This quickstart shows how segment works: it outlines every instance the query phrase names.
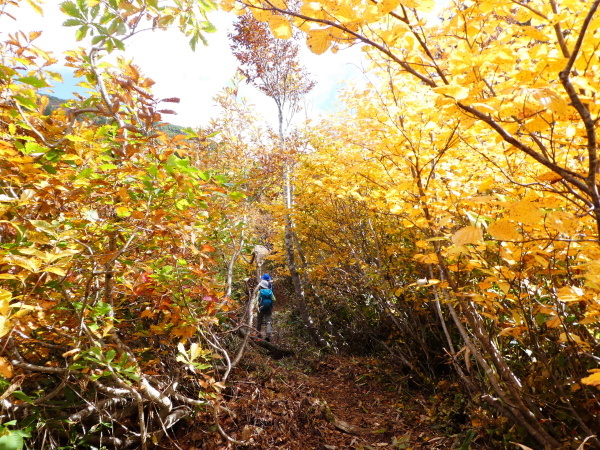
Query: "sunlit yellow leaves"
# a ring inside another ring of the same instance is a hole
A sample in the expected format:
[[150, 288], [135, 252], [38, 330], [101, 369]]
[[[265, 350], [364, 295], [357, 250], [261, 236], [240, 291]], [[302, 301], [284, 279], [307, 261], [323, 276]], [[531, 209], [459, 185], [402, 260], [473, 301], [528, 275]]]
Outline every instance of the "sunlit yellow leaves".
[[289, 39], [292, 35], [292, 30], [291, 26], [289, 22], [285, 17], [281, 16], [271, 16], [269, 19], [269, 26], [273, 34], [276, 38], [283, 39]]
[[574, 343], [579, 346], [585, 348], [589, 348], [590, 346], [589, 342], [582, 340], [577, 334], [564, 332], [559, 335], [559, 342], [572, 343]]
[[414, 259], [418, 261], [423, 264], [437, 264], [438, 262], [437, 256], [434, 252], [429, 254], [418, 254], [414, 256]]
[[125, 218], [125, 217], [129, 217], [131, 214], [131, 209], [125, 206], [119, 206], [115, 208], [115, 212], [117, 215], [117, 216]]
[[570, 79], [571, 83], [576, 87], [588, 93], [597, 92], [600, 88], [600, 84], [597, 79], [592, 78], [588, 75], [586, 76], [575, 76]]
[[556, 316], [551, 316], [549, 319], [544, 322], [544, 325], [549, 328], [557, 328], [561, 326], [562, 324], [562, 319]]
[[27, 238], [30, 242], [42, 244], [49, 244], [51, 241], [47, 234], [33, 230], [27, 230], [26, 234]]
[[309, 48], [313, 53], [317, 54], [321, 54], [325, 52], [331, 45], [331, 37], [328, 30], [317, 29], [315, 30], [311, 30], [308, 34], [307, 40], [306, 41]]
[[428, 248], [430, 244], [427, 241], [423, 240], [418, 240], [415, 244], [417, 247], [422, 248]]
[[517, 241], [523, 238], [520, 232], [519, 232], [515, 223], [511, 221], [505, 219], [501, 219], [489, 225], [487, 229], [488, 233], [495, 239], [503, 241]]
[[558, 175], [557, 173], [552, 171], [547, 171], [549, 172], [545, 172], [537, 177], [536, 178], [538, 181], [543, 182], [547, 182], [552, 183], [562, 179], [562, 176]]
[[505, 328], [497, 334], [500, 336], [511, 336], [517, 339], [521, 339], [525, 334], [527, 330], [527, 327], [522, 325], [517, 325], [519, 326], [512, 326]]
[[496, 182], [494, 178], [492, 177], [488, 177], [480, 183], [478, 187], [478, 192], [482, 192], [491, 188], [495, 186]]
[[455, 245], [460, 246], [468, 244], [473, 244], [481, 242], [483, 238], [483, 232], [481, 228], [474, 226], [469, 226], [461, 229], [456, 232], [452, 237], [452, 241]]
[[0, 337], [4, 336], [10, 331], [11, 325], [8, 318], [10, 310], [10, 302], [12, 298], [12, 294], [8, 291], [0, 288]]
[[508, 218], [517, 222], [529, 225], [537, 225], [541, 221], [543, 217], [539, 210], [540, 205], [534, 202], [524, 200], [520, 202], [514, 204], [510, 206]]
[[[304, 2], [300, 8], [300, 13], [305, 16], [311, 17], [317, 19], [326, 19], [331, 18], [329, 14], [325, 12], [323, 6], [320, 2], [314, 1], [307, 1], [309, 2]], [[301, 20], [305, 23], [307, 21]]]
[[588, 282], [592, 283], [598, 288], [600, 288], [600, 261], [596, 260], [592, 261], [582, 265], [585, 269], [585, 277]]
[[269, 3], [273, 5], [275, 8], [284, 9], [284, 10], [287, 8], [288, 4], [286, 0], [269, 0]]
[[446, 96], [451, 97], [458, 101], [466, 99], [469, 95], [469, 89], [465, 87], [461, 86], [453, 85], [447, 85], [441, 86], [433, 89], [436, 93]]
[[549, 229], [570, 236], [574, 235], [577, 232], [580, 222], [576, 216], [569, 212], [565, 211], [552, 211], [546, 216], [545, 223]]
[[[516, 91], [510, 103], [506, 103], [502, 109], [505, 114], [510, 115], [515, 115], [519, 117], [532, 116], [534, 114], [546, 111], [556, 114], [560, 116], [565, 116], [569, 113], [567, 101], [554, 89], [547, 87], [536, 88], [522, 87]], [[530, 127], [536, 123], [531, 122]]]
[[24, 268], [29, 271], [33, 273], [37, 273], [40, 269], [42, 262], [40, 259], [34, 257], [28, 258], [22, 256], [9, 254], [4, 256], [0, 261], [3, 263]]
[[534, 27], [530, 26], [524, 26], [523, 29], [524, 33], [528, 36], [534, 39], [541, 41], [546, 41], [548, 40], [548, 36]]
[[250, 10], [253, 16], [260, 22], [270, 22], [271, 19], [279, 16], [273, 16], [271, 12], [258, 8], [250, 8]]
[[[236, 0], [219, 0], [219, 8], [226, 12], [231, 12], [237, 15], [242, 15], [246, 13], [246, 6]], [[256, 8], [251, 8], [252, 11], [256, 10]], [[264, 21], [268, 21], [267, 17]]]
[[357, 11], [348, 4], [341, 3], [334, 6], [331, 12], [335, 17], [339, 21], [344, 24], [351, 22], [357, 19]]
[[600, 369], [593, 369], [589, 371], [593, 374], [580, 380], [583, 384], [599, 387], [600, 387]]
[[80, 252], [77, 250], [71, 249], [61, 250], [57, 248], [52, 251], [46, 252], [38, 250], [34, 248], [29, 247], [27, 248], [21, 248], [19, 252], [24, 255], [7, 254], [0, 258], [0, 262], [14, 266], [23, 268], [32, 273], [47, 272], [62, 276], [66, 276], [66, 269], [67, 259]]
[[401, 4], [409, 8], [414, 8], [420, 11], [428, 13], [434, 10], [435, 4], [435, 0], [401, 0]]
[[567, 113], [567, 107], [568, 105], [566, 100], [554, 90], [549, 88], [544, 88], [536, 90], [533, 94], [533, 98], [542, 106], [555, 114], [564, 115]]
[[0, 289], [0, 315], [6, 316], [8, 314], [9, 310], [9, 304], [12, 298], [12, 294], [8, 291], [4, 289]]
[[[400, 3], [400, 1], [398, 0], [382, 0], [378, 3], [377, 7], [380, 14], [384, 15], [389, 13], [396, 9]], [[422, 2], [417, 2], [420, 3]]]
[[585, 300], [584, 291], [580, 288], [572, 286], [564, 286], [557, 291], [557, 295], [558, 299], [562, 302], [569, 302], [580, 301]]

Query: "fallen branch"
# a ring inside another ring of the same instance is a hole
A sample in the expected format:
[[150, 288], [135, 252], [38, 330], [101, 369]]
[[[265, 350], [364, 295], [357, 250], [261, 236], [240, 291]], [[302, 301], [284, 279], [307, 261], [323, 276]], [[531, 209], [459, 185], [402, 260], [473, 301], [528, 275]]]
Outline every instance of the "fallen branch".
[[[250, 341], [253, 344], [264, 348], [277, 355], [278, 354], [282, 356], [291, 356], [295, 354], [295, 351], [290, 349], [284, 348], [262, 339], [255, 339], [251, 338]], [[238, 331], [241, 336], [245, 338], [247, 334], [246, 330], [241, 329]]]
[[228, 441], [237, 445], [248, 445], [250, 441], [240, 441], [233, 438], [226, 433], [221, 426], [219, 421], [218, 414], [219, 410], [222, 409], [216, 401], [213, 405], [213, 416], [215, 424], [220, 434], [224, 438]]
[[338, 430], [351, 435], [357, 435], [378, 434], [383, 431], [379, 429], [369, 429], [356, 426], [336, 417], [330, 408], [324, 400], [317, 399], [313, 402], [313, 406], [319, 410], [323, 414], [327, 421], [331, 423]]

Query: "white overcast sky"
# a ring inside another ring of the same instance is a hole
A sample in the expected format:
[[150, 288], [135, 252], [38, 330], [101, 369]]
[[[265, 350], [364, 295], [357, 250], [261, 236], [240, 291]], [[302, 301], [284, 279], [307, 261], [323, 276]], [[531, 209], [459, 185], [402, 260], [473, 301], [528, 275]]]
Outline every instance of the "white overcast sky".
[[[141, 33], [127, 42], [126, 56], [133, 59], [146, 75], [156, 82], [152, 89], [157, 98], [177, 97], [182, 100], [179, 104], [165, 104], [166, 108], [176, 110], [178, 115], [164, 116], [164, 120], [178, 125], [196, 127], [206, 124], [210, 117], [217, 115], [212, 99], [221, 90], [229, 84], [236, 71], [237, 61], [231, 53], [227, 36], [235, 15], [221, 12], [210, 13], [209, 19], [217, 26], [217, 32], [205, 35], [209, 43], [207, 47], [199, 44], [195, 52], [190, 49], [187, 39], [175, 31]], [[362, 54], [359, 47], [333, 54], [314, 55], [303, 48], [302, 62], [318, 83], [307, 98], [306, 114], [310, 117], [334, 111], [338, 89], [351, 81], [360, 83], [364, 82]], [[75, 29], [60, 26], [66, 18], [59, 10], [59, 0], [49, 0], [44, 7], [44, 17], [34, 13], [24, 1], [19, 9], [12, 8], [9, 12], [17, 18], [16, 22], [0, 14], [0, 40], [6, 39], [8, 33], [15, 30], [44, 32], [36, 42], [39, 47], [47, 51], [51, 50], [60, 61], [63, 51], [78, 46], [74, 38]], [[250, 86], [244, 85], [241, 94], [250, 101], [271, 125], [275, 125], [276, 111], [274, 102]], [[69, 70], [58, 65], [54, 70], [61, 72], [65, 80], [65, 87], [55, 89], [54, 96], [67, 99], [75, 88]]]

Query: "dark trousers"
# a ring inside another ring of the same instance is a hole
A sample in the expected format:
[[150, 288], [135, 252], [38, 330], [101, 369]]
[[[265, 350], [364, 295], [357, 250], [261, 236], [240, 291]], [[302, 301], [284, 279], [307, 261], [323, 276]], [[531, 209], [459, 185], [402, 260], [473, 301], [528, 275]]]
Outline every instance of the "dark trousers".
[[257, 320], [257, 327], [259, 334], [261, 331], [263, 320], [264, 320], [266, 324], [266, 337], [270, 337], [271, 333], [272, 311], [272, 307], [267, 309], [259, 309]]

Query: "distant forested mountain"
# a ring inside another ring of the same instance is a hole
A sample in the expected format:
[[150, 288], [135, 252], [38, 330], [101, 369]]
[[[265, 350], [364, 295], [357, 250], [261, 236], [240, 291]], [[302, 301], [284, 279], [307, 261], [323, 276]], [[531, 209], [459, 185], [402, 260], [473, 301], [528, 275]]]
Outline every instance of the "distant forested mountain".
[[[172, 124], [163, 124], [160, 128], [163, 132], [172, 137], [179, 134], [185, 134], [184, 127]], [[44, 112], [44, 114], [48, 115], [54, 110], [61, 106], [66, 100], [50, 95], [45, 95], [49, 98], [49, 102]], [[98, 122], [102, 122], [107, 119], [103, 117], [98, 117]]]

